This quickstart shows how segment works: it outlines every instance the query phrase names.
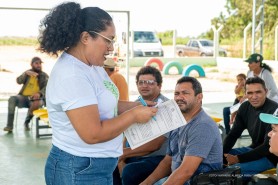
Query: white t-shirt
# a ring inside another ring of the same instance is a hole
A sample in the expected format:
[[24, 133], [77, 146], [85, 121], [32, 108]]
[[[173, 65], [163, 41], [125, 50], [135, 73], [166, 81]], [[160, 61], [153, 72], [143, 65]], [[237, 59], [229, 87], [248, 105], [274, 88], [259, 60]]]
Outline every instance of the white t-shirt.
[[74, 57], [64, 52], [53, 67], [46, 89], [46, 103], [49, 115], [49, 120], [52, 127], [53, 136], [52, 137], [52, 143], [59, 148], [73, 155], [84, 157], [98, 157], [102, 158], [109, 157], [117, 157], [122, 155], [122, 134], [111, 140], [106, 142], [95, 144], [87, 144], [81, 139], [73, 127], [65, 112], [66, 111], [86, 106], [95, 104], [98, 106], [100, 119], [103, 120], [114, 118], [117, 114], [117, 106], [119, 95], [118, 89], [111, 80], [103, 68], [98, 66], [93, 66], [91, 67], [80, 61]]

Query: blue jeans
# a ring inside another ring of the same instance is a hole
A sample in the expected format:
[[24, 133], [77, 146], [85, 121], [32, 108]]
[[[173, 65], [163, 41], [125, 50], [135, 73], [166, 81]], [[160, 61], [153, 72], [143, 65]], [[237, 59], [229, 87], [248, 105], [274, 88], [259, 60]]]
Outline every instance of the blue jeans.
[[[249, 179], [254, 175], [267, 170], [276, 167], [265, 157], [262, 158], [254, 161], [252, 161], [243, 163], [239, 163], [229, 166], [230, 167], [239, 166], [241, 169], [241, 174], [242, 174], [244, 179]], [[249, 152], [249, 151], [253, 150], [252, 148], [248, 147], [241, 147], [243, 148], [238, 148], [232, 149], [228, 154], [237, 155]]]
[[107, 185], [111, 185], [113, 182], [112, 174], [117, 164], [117, 158], [99, 158], [81, 157], [75, 156], [61, 150], [57, 147], [53, 145], [47, 160], [45, 168], [45, 180], [47, 185]]
[[230, 107], [224, 107], [223, 110], [223, 121], [225, 126], [226, 134], [228, 134], [230, 130], [230, 116], [231, 112], [230, 111]]
[[126, 161], [126, 165], [123, 170], [122, 175], [122, 183], [118, 174], [118, 168], [114, 171], [113, 176], [113, 184], [116, 185], [121, 185], [119, 184], [128, 185], [134, 185], [139, 184], [143, 181], [153, 172], [160, 162], [164, 157], [165, 156], [155, 156], [151, 157], [136, 157], [128, 158]]

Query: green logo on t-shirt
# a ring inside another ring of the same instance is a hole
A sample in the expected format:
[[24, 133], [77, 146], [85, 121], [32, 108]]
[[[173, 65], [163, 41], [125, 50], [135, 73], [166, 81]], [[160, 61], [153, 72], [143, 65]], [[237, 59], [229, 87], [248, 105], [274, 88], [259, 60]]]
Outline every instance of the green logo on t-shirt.
[[[108, 81], [104, 80], [104, 85], [107, 89], [108, 90], [114, 95], [117, 101], [119, 100], [119, 93], [118, 89], [115, 84], [110, 81]], [[119, 115], [116, 113], [118, 112], [117, 105], [114, 110], [114, 114], [115, 116]]]

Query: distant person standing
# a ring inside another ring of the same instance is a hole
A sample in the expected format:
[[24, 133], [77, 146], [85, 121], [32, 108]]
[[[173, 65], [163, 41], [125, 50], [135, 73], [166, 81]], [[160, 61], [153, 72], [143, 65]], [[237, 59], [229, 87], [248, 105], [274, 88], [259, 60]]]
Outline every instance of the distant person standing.
[[38, 57], [34, 57], [31, 61], [31, 69], [28, 70], [23, 73], [18, 77], [17, 76], [16, 82], [19, 84], [23, 84], [23, 85], [18, 95], [14, 96], [11, 96], [8, 101], [8, 112], [7, 125], [4, 129], [4, 131], [6, 131], [10, 132], [13, 130], [13, 126], [15, 110], [16, 107], [22, 108], [25, 107], [25, 108], [29, 108], [24, 124], [25, 130], [28, 131], [30, 130], [29, 126], [29, 122], [30, 122], [33, 116], [33, 111], [44, 105], [45, 95], [45, 91], [47, 83], [49, 77], [46, 73], [42, 71], [42, 64], [41, 66], [42, 60]]
[[124, 76], [120, 74], [120, 73], [116, 71], [117, 64], [116, 63], [113, 59], [109, 58], [107, 58], [104, 62], [104, 68], [107, 73], [108, 74], [110, 78], [117, 87], [119, 91], [119, 100], [127, 101], [129, 100], [128, 85]]
[[267, 90], [268, 90], [267, 97], [272, 100], [276, 102], [278, 102], [278, 90], [276, 84], [272, 75], [272, 69], [266, 64], [262, 62], [263, 60], [263, 56], [259, 54], [255, 53], [253, 54], [251, 54], [247, 60], [246, 58], [245, 62], [249, 62], [248, 63], [249, 70], [247, 74], [247, 78], [257, 76], [263, 79], [265, 83]]

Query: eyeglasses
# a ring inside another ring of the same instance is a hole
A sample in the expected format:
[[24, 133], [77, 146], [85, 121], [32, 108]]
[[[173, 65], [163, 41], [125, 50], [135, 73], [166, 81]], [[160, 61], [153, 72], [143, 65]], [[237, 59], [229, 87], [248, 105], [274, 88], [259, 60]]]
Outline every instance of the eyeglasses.
[[157, 83], [155, 80], [140, 80], [137, 82], [138, 86], [143, 86], [144, 84], [150, 86], [156, 85], [154, 84]]
[[94, 33], [102, 37], [103, 38], [104, 38], [108, 45], [108, 47], [112, 47], [114, 45], [115, 41], [97, 32], [93, 31], [87, 31], [93, 33]]

